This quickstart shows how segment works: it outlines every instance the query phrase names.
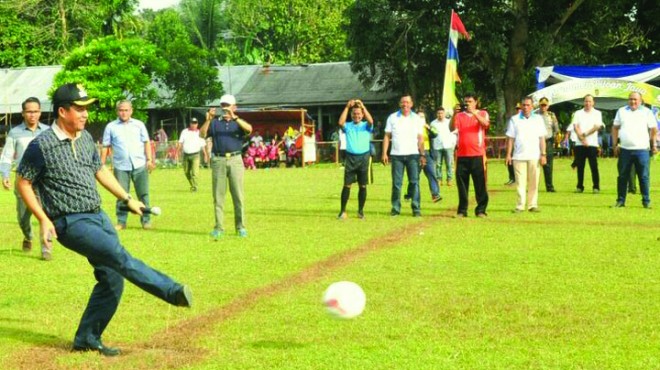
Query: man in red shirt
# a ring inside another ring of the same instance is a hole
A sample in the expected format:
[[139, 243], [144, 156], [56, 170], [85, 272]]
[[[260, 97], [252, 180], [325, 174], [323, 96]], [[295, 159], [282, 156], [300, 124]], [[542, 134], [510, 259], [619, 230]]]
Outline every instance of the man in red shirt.
[[474, 184], [477, 205], [475, 209], [475, 216], [485, 218], [487, 214], [488, 196], [486, 184], [486, 158], [485, 154], [486, 142], [486, 135], [489, 125], [489, 116], [486, 111], [477, 109], [477, 96], [473, 93], [467, 93], [463, 99], [464, 104], [456, 109], [450, 123], [450, 131], [458, 130], [458, 141], [456, 175], [459, 198], [457, 217], [467, 217], [469, 182], [471, 177]]

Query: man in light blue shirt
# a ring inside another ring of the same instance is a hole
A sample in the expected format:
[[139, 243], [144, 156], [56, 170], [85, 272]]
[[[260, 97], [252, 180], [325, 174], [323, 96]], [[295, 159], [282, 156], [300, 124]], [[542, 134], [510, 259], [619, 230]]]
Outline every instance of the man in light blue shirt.
[[[0, 172], [2, 176], [3, 187], [7, 190], [11, 189], [10, 174], [14, 160], [16, 164], [20, 163], [25, 150], [30, 142], [38, 135], [45, 130], [49, 129], [49, 126], [39, 122], [41, 112], [39, 99], [35, 97], [31, 97], [22, 102], [22, 110], [23, 122], [9, 131], [0, 161]], [[15, 189], [17, 219], [24, 236], [22, 244], [22, 249], [25, 253], [32, 251], [32, 240], [33, 236], [31, 224], [31, 218], [32, 214], [25, 204], [17, 190]], [[42, 256], [42, 260], [52, 260], [51, 251], [41, 242]]]
[[[150, 139], [144, 123], [131, 117], [133, 112], [131, 101], [124, 100], [117, 103], [117, 109], [118, 119], [107, 124], [103, 136], [101, 158], [101, 162], [105, 164], [110, 148], [112, 150], [113, 173], [126, 192], [130, 192], [130, 181], [134, 183], [137, 198], [149, 208], [149, 192], [148, 173], [155, 168], [153, 160]], [[128, 211], [122, 206], [122, 202], [118, 201], [116, 207], [117, 223], [115, 230], [125, 230], [128, 215]], [[141, 224], [144, 229], [151, 229], [150, 214], [144, 213], [141, 217]]]
[[[344, 131], [346, 136], [346, 149], [344, 183], [341, 195], [341, 207], [338, 219], [345, 219], [348, 217], [346, 211], [346, 205], [349, 198], [351, 185], [357, 180], [359, 186], [358, 201], [358, 218], [363, 219], [365, 214], [363, 210], [366, 200], [369, 169], [371, 163], [370, 146], [371, 135], [373, 131], [373, 121], [372, 117], [364, 105], [360, 100], [349, 100], [340, 117], [338, 123], [340, 129]], [[350, 109], [352, 122], [346, 122], [347, 116]]]

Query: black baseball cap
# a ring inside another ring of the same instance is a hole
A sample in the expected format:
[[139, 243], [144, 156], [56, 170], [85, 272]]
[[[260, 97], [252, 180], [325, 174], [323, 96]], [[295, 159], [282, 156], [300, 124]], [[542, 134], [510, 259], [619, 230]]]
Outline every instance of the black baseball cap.
[[87, 106], [97, 101], [97, 99], [88, 97], [86, 92], [82, 84], [71, 83], [60, 86], [53, 95], [52, 101], [53, 107], [53, 111], [56, 112], [61, 105], [68, 103], [74, 104], [80, 106]]

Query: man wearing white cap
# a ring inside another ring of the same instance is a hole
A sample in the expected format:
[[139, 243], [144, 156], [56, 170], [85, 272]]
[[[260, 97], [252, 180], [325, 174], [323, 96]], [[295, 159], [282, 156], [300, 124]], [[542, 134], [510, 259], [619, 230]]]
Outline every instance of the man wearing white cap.
[[185, 175], [190, 184], [190, 188], [191, 192], [196, 192], [198, 184], [197, 179], [199, 174], [200, 156], [200, 150], [204, 153], [205, 162], [208, 162], [208, 153], [206, 149], [206, 141], [200, 137], [200, 132], [198, 126], [198, 122], [197, 118], [192, 118], [190, 122], [190, 126], [182, 131], [177, 146], [177, 151], [182, 151], [183, 156], [183, 167]]
[[224, 202], [228, 184], [234, 206], [235, 228], [239, 237], [247, 237], [247, 230], [245, 226], [243, 178], [244, 174], [244, 167], [241, 153], [244, 140], [244, 136], [252, 133], [252, 126], [247, 122], [236, 115], [236, 98], [232, 95], [226, 94], [221, 97], [220, 102], [222, 114], [221, 118], [216, 118], [216, 108], [210, 108], [206, 115], [206, 119], [200, 130], [202, 136], [211, 138], [213, 147], [211, 158], [212, 182], [215, 212], [215, 226], [211, 234], [214, 240], [219, 240], [224, 234], [223, 218], [224, 214]]

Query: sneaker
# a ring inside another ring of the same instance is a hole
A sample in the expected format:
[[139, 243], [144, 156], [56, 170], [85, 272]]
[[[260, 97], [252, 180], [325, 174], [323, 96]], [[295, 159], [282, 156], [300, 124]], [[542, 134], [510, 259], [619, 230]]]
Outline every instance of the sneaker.
[[27, 253], [31, 252], [32, 248], [32, 241], [30, 240], [24, 240], [22, 243], [22, 250]]
[[547, 188], [547, 192], [551, 193], [555, 193], [557, 191], [553, 188], [549, 188], [548, 190]]
[[643, 203], [643, 207], [646, 209], [652, 209], [651, 204], [649, 203]]
[[246, 229], [244, 228], [242, 228], [238, 230], [238, 236], [242, 238], [244, 238], [248, 236], [248, 233]]
[[541, 211], [537, 208], [539, 207], [532, 207], [528, 209], [529, 212], [534, 213], [538, 213]]
[[213, 241], [218, 241], [224, 234], [224, 232], [219, 230], [213, 230], [210, 234], [210, 236], [215, 240]]
[[481, 218], [487, 218], [487, 215], [484, 213], [478, 213], [476, 216], [476, 217]]
[[357, 217], [359, 218], [357, 219], [364, 219], [365, 217], [364, 213], [362, 212], [364, 211], [358, 211]]
[[614, 208], [621, 208], [625, 207], [625, 203], [618, 201], [611, 207]]
[[452, 182], [451, 180], [447, 180], [446, 185], [446, 186], [450, 187], [452, 186]]
[[174, 305], [181, 307], [191, 307], [193, 302], [192, 292], [189, 286], [185, 285], [183, 285], [180, 290], [176, 293], [175, 301]]
[[348, 218], [347, 214], [344, 210], [344, 212], [340, 212], [338, 216], [337, 217], [338, 220], [344, 220]]
[[151, 223], [149, 222], [147, 222], [142, 224], [142, 228], [146, 230], [151, 230], [153, 228]]
[[574, 192], [575, 193], [583, 193], [584, 189], [576, 188]]
[[390, 214], [391, 217], [395, 217], [399, 216], [400, 213], [395, 211], [391, 211]]
[[421, 212], [414, 212], [413, 215], [413, 217], [417, 218], [418, 217], [422, 217]]
[[455, 216], [455, 218], [465, 218], [467, 217], [466, 214], [462, 213], [457, 213]]
[[116, 224], [118, 225], [114, 225], [116, 226], [114, 227], [116, 231], [120, 231], [126, 229], [126, 225], [124, 224]]
[[410, 195], [406, 194], [405, 196], [404, 194], [404, 200], [406, 201], [410, 201], [412, 197]]
[[432, 199], [433, 203], [436, 203], [442, 200], [443, 198], [439, 195], [434, 195], [436, 196], [432, 196]]
[[42, 251], [42, 255], [41, 259], [44, 261], [51, 261], [52, 259], [52, 255], [50, 250], [45, 250], [47, 251]]
[[504, 185], [509, 186], [515, 184], [515, 180], [509, 180], [509, 181], [504, 184]]
[[593, 194], [599, 194], [600, 193], [600, 189], [593, 189]]
[[512, 213], [519, 214], [524, 212], [524, 210], [516, 208], [517, 209], [512, 210]]

